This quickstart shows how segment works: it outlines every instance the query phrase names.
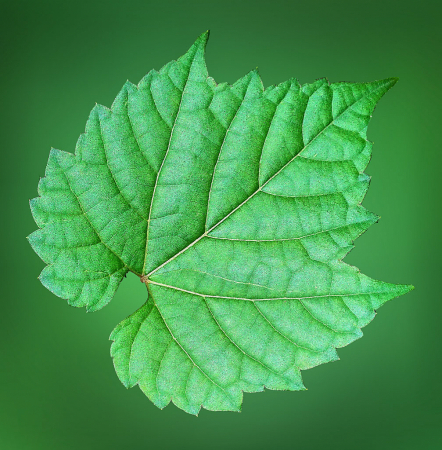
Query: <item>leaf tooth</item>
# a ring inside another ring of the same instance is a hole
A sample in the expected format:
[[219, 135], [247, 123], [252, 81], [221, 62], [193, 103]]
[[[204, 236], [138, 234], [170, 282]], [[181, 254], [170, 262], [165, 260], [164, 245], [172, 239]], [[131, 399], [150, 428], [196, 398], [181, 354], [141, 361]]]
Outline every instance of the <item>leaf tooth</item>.
[[112, 113], [111, 109], [108, 108], [103, 105], [96, 103], [94, 107], [91, 112], [91, 116], [93, 113], [96, 114], [99, 120], [104, 120], [108, 118], [111, 114]]
[[139, 88], [135, 84], [128, 80], [124, 83], [123, 89], [125, 89], [129, 92], [133, 92], [137, 90]]
[[119, 113], [121, 109], [124, 111], [126, 107], [128, 101], [128, 97], [129, 93], [133, 93], [137, 91], [137, 86], [132, 83], [128, 80], [127, 80], [117, 95], [112, 104], [110, 110], [113, 112]]
[[137, 89], [144, 89], [149, 88], [149, 87], [151, 83], [152, 79], [158, 76], [158, 71], [154, 69], [152, 69], [141, 79], [137, 85]]
[[259, 73], [259, 70], [257, 66], [256, 68], [251, 71], [250, 73], [252, 78], [259, 88], [261, 92], [264, 92], [265, 90], [263, 82]]

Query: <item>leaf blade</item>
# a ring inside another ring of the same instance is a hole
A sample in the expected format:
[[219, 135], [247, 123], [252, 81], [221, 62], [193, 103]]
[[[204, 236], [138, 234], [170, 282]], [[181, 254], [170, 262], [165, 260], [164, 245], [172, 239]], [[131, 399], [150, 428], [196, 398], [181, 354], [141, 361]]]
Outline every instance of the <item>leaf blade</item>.
[[30, 202], [39, 229], [29, 237], [32, 247], [48, 265], [40, 277], [45, 286], [74, 305], [96, 310], [108, 303], [128, 270], [137, 274], [148, 287], [148, 300], [140, 309], [120, 323], [111, 334], [111, 353], [118, 376], [126, 387], [137, 385], [161, 409], [171, 401], [188, 413], [197, 414], [201, 409], [240, 411], [243, 393], [273, 389], [302, 390], [301, 370], [338, 359], [336, 350], [362, 336], [361, 328], [369, 323], [382, 303], [409, 291], [413, 286], [389, 284], [371, 279], [342, 261], [356, 238], [379, 218], [361, 205], [370, 179], [364, 172], [373, 148], [365, 133], [376, 103], [398, 80], [393, 78], [367, 83], [329, 83], [325, 78], [302, 86], [294, 79], [264, 89], [257, 71], [252, 71], [232, 85], [216, 83], [208, 76], [204, 54], [209, 33], [203, 33], [184, 56], [145, 76], [137, 86], [126, 82], [110, 109], [96, 104], [73, 154], [52, 151], [45, 176], [39, 187], [40, 197]]

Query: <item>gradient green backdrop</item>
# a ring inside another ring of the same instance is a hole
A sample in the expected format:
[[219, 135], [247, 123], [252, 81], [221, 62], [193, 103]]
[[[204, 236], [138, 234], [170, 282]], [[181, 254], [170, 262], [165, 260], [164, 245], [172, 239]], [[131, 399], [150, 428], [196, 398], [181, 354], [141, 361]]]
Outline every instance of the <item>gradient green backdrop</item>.
[[[0, 139], [2, 256], [0, 351], [0, 450], [216, 449], [442, 449], [442, 399], [441, 204], [442, 160], [441, 135], [441, 37], [442, 2], [429, 0], [305, 1], [135, 1], [28, 1], [1, 1]], [[126, 79], [137, 83], [146, 72], [182, 55], [201, 32], [211, 29], [207, 59], [209, 72], [216, 80], [232, 82], [258, 65], [266, 87], [295, 75], [303, 83], [325, 76], [331, 81], [370, 81], [396, 75], [401, 80], [380, 102], [369, 129], [369, 138], [376, 143], [368, 172], [373, 178], [364, 206], [381, 215], [383, 219], [360, 238], [347, 260], [370, 276], [390, 282], [415, 284], [415, 291], [382, 307], [376, 319], [364, 331], [364, 338], [339, 351], [342, 360], [304, 372], [307, 392], [271, 392], [245, 395], [242, 413], [214, 413], [203, 410], [198, 418], [186, 414], [171, 405], [161, 412], [136, 388], [127, 391], [116, 377], [109, 354], [108, 336], [115, 325], [146, 301], [145, 287], [133, 275], [124, 280], [113, 301], [101, 311], [89, 314], [71, 307], [45, 289], [36, 278], [44, 266], [24, 238], [35, 229], [27, 201], [36, 195], [38, 178], [43, 176], [50, 146], [72, 152], [94, 102], [109, 106]]]

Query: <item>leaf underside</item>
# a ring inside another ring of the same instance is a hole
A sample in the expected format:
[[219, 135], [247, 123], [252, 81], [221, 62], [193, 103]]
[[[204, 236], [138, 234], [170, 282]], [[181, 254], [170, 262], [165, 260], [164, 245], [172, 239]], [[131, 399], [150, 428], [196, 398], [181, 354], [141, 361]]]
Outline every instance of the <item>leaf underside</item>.
[[203, 33], [183, 57], [147, 74], [136, 87], [127, 81], [110, 109], [96, 104], [73, 154], [51, 149], [45, 176], [38, 185], [39, 198], [31, 200], [31, 208], [39, 229], [29, 236], [30, 244], [47, 265], [39, 277], [45, 286], [72, 305], [95, 311], [107, 305], [128, 270], [140, 276], [148, 287], [148, 300], [140, 309], [120, 323], [113, 331], [111, 352], [118, 376], [126, 387], [137, 385], [161, 409], [170, 402], [195, 415], [201, 409], [240, 411], [243, 393], [268, 389], [303, 390], [300, 371], [338, 358], [336, 350], [362, 336], [361, 328], [373, 319], [376, 309], [389, 300], [410, 291], [411, 286], [389, 284], [371, 279], [341, 261], [359, 235], [379, 219], [360, 205], [370, 182], [364, 171], [370, 159], [372, 145], [366, 138], [366, 128], [377, 101], [397, 82], [393, 78], [367, 83], [330, 83], [323, 79], [301, 86], [295, 78], [265, 89], [256, 70], [232, 84], [217, 84], [208, 76], [204, 56], [208, 33]]

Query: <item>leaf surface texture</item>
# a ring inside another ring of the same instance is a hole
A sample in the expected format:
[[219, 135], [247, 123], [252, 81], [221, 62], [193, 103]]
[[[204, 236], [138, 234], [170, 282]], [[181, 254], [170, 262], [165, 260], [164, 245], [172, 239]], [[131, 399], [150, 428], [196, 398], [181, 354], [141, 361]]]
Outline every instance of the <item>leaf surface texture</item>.
[[109, 110], [99, 104], [92, 110], [84, 133], [80, 136], [74, 154], [52, 149], [44, 178], [39, 182], [39, 197], [30, 202], [38, 230], [29, 236], [32, 247], [47, 264], [40, 277], [43, 285], [72, 305], [95, 311], [108, 304], [128, 270], [140, 276], [148, 288], [148, 301], [113, 330], [111, 351], [118, 376], [126, 387], [137, 385], [161, 409], [171, 401], [188, 413], [197, 414], [201, 407], [211, 410], [240, 410], [244, 392], [256, 392], [265, 389], [304, 390], [300, 371], [338, 358], [335, 350], [357, 339], [383, 303], [410, 290], [412, 286], [391, 284], [371, 279], [342, 261], [358, 236], [379, 219], [361, 205], [370, 180], [364, 172], [370, 158], [372, 145], [366, 138], [367, 126], [378, 100], [395, 84], [396, 78], [366, 83], [329, 83], [324, 79], [302, 86], [294, 79], [265, 89], [256, 70], [232, 84], [217, 84], [208, 76], [204, 56], [208, 33], [203, 33], [183, 57], [149, 73], [136, 86], [127, 81]]

